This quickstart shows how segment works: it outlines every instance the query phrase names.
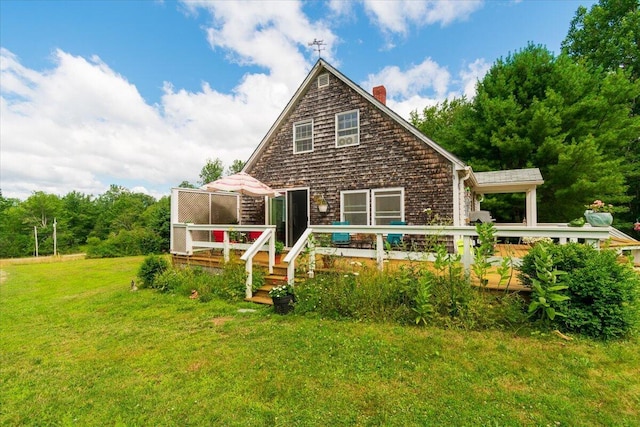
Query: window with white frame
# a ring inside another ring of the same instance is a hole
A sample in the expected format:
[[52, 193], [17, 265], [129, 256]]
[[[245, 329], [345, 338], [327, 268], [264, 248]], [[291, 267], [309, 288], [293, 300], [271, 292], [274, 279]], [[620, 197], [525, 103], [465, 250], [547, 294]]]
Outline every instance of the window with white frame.
[[373, 207], [372, 222], [373, 225], [389, 225], [393, 221], [404, 221], [404, 188], [393, 188], [391, 189], [378, 189], [372, 190], [372, 209]]
[[294, 135], [294, 154], [309, 152], [313, 151], [313, 121], [306, 121], [304, 122], [295, 123], [293, 131]]
[[359, 111], [357, 110], [336, 114], [336, 146], [341, 147], [355, 145], [359, 145]]
[[369, 190], [359, 190], [357, 191], [345, 191], [341, 192], [341, 221], [348, 221], [350, 225], [369, 225]]

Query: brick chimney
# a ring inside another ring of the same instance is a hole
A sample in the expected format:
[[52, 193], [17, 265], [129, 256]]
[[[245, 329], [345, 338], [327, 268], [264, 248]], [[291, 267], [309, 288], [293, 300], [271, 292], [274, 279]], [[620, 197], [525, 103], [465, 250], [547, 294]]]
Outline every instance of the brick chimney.
[[386, 91], [385, 87], [381, 85], [382, 86], [377, 86], [373, 88], [373, 96], [380, 102], [384, 105], [386, 105]]

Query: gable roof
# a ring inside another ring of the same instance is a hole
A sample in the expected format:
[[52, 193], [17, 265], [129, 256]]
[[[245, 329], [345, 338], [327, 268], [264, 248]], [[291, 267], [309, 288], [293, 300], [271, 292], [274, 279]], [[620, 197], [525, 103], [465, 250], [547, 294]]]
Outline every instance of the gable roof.
[[526, 169], [520, 169], [496, 171], [484, 172], [473, 172], [476, 184], [475, 189], [480, 192], [490, 193], [518, 191], [531, 188], [544, 183], [540, 170], [537, 168], [530, 168]]
[[363, 97], [371, 104], [376, 107], [427, 145], [433, 149], [454, 165], [456, 170], [463, 170], [468, 167], [464, 162], [448, 151], [424, 135], [416, 128], [384, 104], [378, 101], [374, 96], [363, 89], [325, 61], [323, 59], [319, 59], [295, 93], [291, 99], [245, 164], [243, 171], [248, 170], [259, 157], [266, 146], [271, 137], [285, 119], [293, 110], [305, 92], [307, 88], [323, 70], [326, 70], [356, 92]]

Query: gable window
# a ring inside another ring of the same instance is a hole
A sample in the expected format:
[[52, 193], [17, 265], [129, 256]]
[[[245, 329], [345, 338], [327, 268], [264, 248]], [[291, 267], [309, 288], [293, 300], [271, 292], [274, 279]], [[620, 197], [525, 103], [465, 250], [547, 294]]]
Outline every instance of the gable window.
[[309, 152], [313, 151], [313, 121], [305, 121], [305, 122], [294, 123], [294, 154]]
[[348, 221], [350, 225], [369, 225], [369, 190], [359, 190], [357, 191], [345, 191], [341, 192], [341, 221]]
[[336, 146], [341, 147], [355, 145], [359, 144], [359, 110], [354, 110], [343, 113], [336, 114]]
[[373, 210], [372, 221], [372, 225], [389, 225], [393, 221], [404, 221], [404, 189], [400, 188], [394, 188], [392, 189], [378, 189], [372, 190], [372, 197], [373, 201], [372, 206]]
[[319, 88], [324, 87], [329, 85], [329, 75], [330, 74], [326, 73], [319, 76], [317, 82], [318, 82], [318, 86]]

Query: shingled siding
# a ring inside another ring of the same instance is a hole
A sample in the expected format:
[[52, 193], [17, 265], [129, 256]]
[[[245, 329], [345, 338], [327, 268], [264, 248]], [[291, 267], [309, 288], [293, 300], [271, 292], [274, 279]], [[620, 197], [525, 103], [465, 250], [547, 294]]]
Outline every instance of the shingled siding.
[[[329, 224], [340, 219], [340, 191], [403, 187], [405, 192], [405, 220], [410, 224], [423, 225], [429, 220], [423, 211], [427, 208], [443, 217], [453, 218], [453, 189], [452, 164], [334, 76], [330, 75], [330, 85], [318, 89], [315, 78], [309, 85], [307, 92], [303, 94], [289, 116], [283, 119], [280, 127], [276, 129], [263, 151], [248, 173], [276, 189], [309, 187], [311, 197], [317, 194], [323, 194], [329, 204], [329, 212], [319, 213], [315, 204], [311, 200], [310, 215], [310, 224]], [[335, 114], [359, 108], [360, 118], [360, 145], [336, 148], [335, 131]], [[313, 119], [313, 152], [298, 154], [293, 154], [293, 123]], [[264, 223], [264, 200], [244, 197], [243, 202], [243, 223]]]

